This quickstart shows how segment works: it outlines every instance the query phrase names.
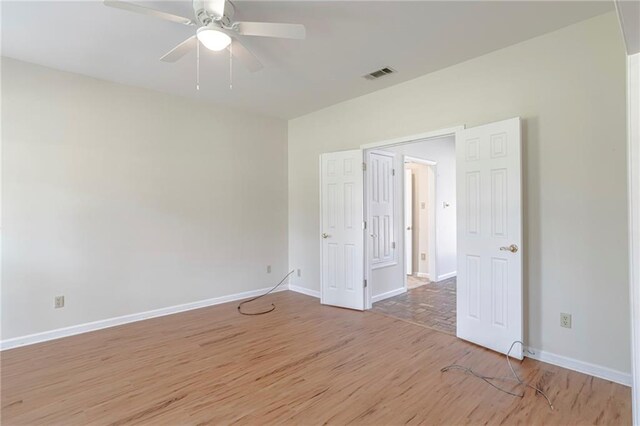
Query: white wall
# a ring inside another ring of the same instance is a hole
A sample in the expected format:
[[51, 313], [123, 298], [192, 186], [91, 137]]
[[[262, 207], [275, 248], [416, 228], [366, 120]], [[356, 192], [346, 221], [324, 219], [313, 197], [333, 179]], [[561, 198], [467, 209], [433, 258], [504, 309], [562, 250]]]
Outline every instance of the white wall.
[[[523, 142], [525, 289], [525, 338], [529, 345], [547, 352], [630, 373], [629, 336], [626, 154], [625, 117], [625, 54], [615, 14], [609, 13], [416, 79], [289, 121], [289, 265], [302, 270], [302, 277], [294, 279], [295, 284], [314, 290], [319, 290], [318, 179], [318, 157], [320, 153], [355, 148], [365, 144], [464, 124], [472, 126], [517, 116], [523, 119]], [[573, 329], [564, 329], [559, 326], [559, 312], [573, 313]]]
[[[216, 107], [187, 99], [111, 83], [3, 58], [2, 63], [2, 245], [2, 339], [265, 287], [279, 281], [287, 269], [287, 122]], [[53, 309], [55, 295], [66, 295], [66, 308]], [[273, 265], [273, 274], [265, 274], [268, 264]]]

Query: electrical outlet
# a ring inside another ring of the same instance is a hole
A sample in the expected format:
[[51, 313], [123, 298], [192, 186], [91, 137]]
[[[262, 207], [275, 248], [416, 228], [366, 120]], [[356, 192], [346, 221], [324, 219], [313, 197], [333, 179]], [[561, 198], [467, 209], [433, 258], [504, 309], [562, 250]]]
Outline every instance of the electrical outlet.
[[297, 269], [297, 276], [300, 277], [301, 277], [301, 269]]
[[267, 273], [271, 273], [272, 269], [271, 265], [268, 265], [267, 268]]
[[64, 296], [56, 296], [54, 299], [54, 308], [58, 309], [59, 308], [63, 308], [65, 303]]
[[426, 255], [425, 253], [421, 253], [421, 260], [424, 260], [422, 261], [426, 260]]
[[566, 328], [572, 328], [572, 318], [571, 314], [564, 313], [560, 313], [560, 326]]

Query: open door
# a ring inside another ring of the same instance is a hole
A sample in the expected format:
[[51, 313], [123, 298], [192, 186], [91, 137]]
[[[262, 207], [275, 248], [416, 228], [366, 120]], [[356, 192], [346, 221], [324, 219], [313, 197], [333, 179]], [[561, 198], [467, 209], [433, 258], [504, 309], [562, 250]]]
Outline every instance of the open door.
[[405, 247], [406, 275], [413, 275], [413, 232], [412, 228], [413, 218], [413, 190], [412, 169], [405, 169], [404, 190], [404, 214], [405, 236]]
[[363, 155], [361, 150], [346, 151], [322, 154], [320, 162], [321, 248], [321, 303], [323, 304], [359, 310], [364, 310], [364, 241], [363, 218]]
[[[523, 339], [522, 225], [521, 168], [521, 145], [520, 118], [506, 120], [459, 131], [456, 136], [457, 200], [457, 273], [457, 336], [461, 338], [505, 354], [514, 341]], [[512, 356], [522, 359], [522, 345], [515, 345]]]

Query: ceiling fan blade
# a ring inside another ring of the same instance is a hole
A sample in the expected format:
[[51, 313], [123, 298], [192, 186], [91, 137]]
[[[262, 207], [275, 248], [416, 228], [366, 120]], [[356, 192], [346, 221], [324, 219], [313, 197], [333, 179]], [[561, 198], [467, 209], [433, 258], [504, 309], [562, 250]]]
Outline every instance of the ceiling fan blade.
[[232, 54], [233, 57], [241, 62], [249, 71], [254, 72], [258, 71], [264, 67], [254, 54], [249, 50], [238, 40], [234, 39], [231, 46]]
[[198, 41], [195, 35], [194, 35], [179, 44], [166, 54], [160, 58], [161, 61], [168, 62], [175, 62], [181, 58], [194, 48], [195, 48]]
[[165, 12], [158, 10], [119, 0], [104, 0], [104, 4], [107, 6], [142, 14], [185, 25], [191, 26], [196, 24], [191, 19]]
[[306, 30], [304, 25], [298, 24], [276, 23], [254, 22], [237, 22], [239, 34], [249, 36], [258, 36], [284, 38], [295, 39], [306, 39]]

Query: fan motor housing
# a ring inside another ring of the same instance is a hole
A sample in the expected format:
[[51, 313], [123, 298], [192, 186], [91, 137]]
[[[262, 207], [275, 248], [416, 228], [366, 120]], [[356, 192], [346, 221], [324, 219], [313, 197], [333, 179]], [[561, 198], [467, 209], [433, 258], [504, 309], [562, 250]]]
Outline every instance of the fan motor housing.
[[235, 11], [234, 5], [229, 1], [225, 1], [224, 16], [220, 17], [215, 14], [213, 10], [209, 7], [209, 0], [193, 0], [194, 15], [195, 15], [197, 21], [202, 25], [206, 26], [215, 21], [225, 25], [230, 25]]

